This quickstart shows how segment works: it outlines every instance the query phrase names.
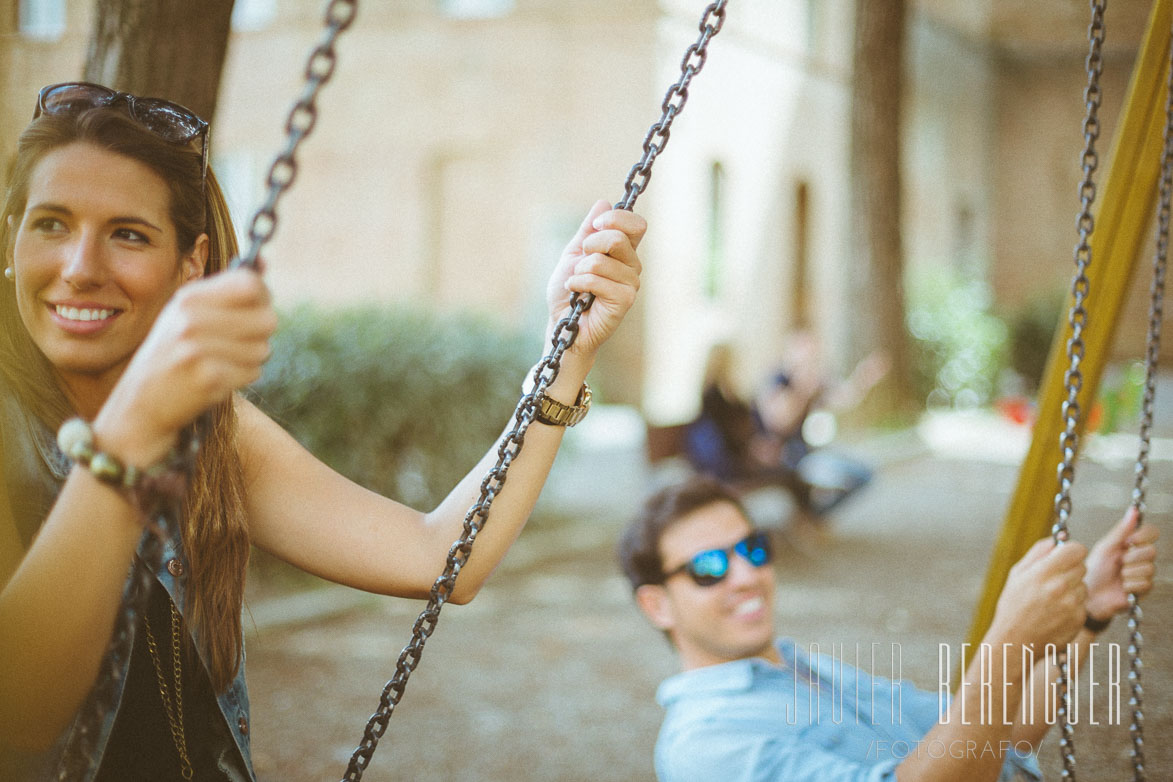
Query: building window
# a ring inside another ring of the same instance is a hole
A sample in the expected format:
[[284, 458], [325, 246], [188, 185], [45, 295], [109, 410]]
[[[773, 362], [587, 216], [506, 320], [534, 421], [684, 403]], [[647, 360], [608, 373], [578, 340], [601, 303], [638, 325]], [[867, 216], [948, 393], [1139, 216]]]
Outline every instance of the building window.
[[811, 327], [810, 264], [809, 232], [810, 212], [809, 184], [801, 180], [796, 186], [794, 194], [793, 235], [793, 264], [791, 282], [791, 323], [794, 330], [803, 330]]
[[725, 262], [724, 203], [725, 175], [722, 164], [714, 161], [710, 170], [710, 191], [708, 225], [708, 238], [702, 278], [703, 293], [712, 301], [721, 296]]
[[236, 0], [233, 6], [231, 21], [232, 31], [241, 32], [258, 31], [268, 26], [274, 19], [276, 15], [276, 0]]
[[439, 8], [442, 13], [447, 16], [460, 19], [485, 19], [501, 17], [507, 15], [514, 8], [515, 0], [439, 0]]
[[59, 39], [64, 33], [66, 28], [66, 15], [65, 0], [20, 0], [18, 10], [18, 28], [21, 34], [29, 38], [51, 41]]

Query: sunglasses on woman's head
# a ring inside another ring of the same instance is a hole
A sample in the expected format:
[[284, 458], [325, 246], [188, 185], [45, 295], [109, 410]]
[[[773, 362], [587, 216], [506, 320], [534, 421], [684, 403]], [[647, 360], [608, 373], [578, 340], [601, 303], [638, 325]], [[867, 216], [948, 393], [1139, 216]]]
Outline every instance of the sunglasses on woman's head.
[[682, 572], [687, 573], [698, 586], [707, 587], [719, 583], [727, 576], [730, 566], [730, 554], [735, 553], [743, 558], [756, 568], [769, 563], [772, 558], [772, 550], [768, 533], [758, 531], [751, 534], [727, 548], [706, 550], [696, 554], [683, 564], [664, 574], [664, 581]]
[[201, 170], [202, 183], [206, 183], [208, 160], [208, 123], [183, 105], [157, 98], [144, 98], [89, 82], [73, 82], [48, 85], [40, 90], [33, 120], [42, 115], [63, 115], [80, 112], [92, 108], [112, 106], [120, 100], [125, 103], [128, 115], [154, 135], [168, 142], [185, 144], [202, 135]]

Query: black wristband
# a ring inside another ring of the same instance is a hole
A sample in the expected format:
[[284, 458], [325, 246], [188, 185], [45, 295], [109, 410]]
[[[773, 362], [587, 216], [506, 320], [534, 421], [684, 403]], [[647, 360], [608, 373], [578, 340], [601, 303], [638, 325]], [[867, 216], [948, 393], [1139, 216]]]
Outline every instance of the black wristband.
[[1108, 628], [1112, 621], [1112, 615], [1105, 619], [1097, 619], [1089, 613], [1085, 618], [1084, 627], [1094, 634], [1099, 634]]

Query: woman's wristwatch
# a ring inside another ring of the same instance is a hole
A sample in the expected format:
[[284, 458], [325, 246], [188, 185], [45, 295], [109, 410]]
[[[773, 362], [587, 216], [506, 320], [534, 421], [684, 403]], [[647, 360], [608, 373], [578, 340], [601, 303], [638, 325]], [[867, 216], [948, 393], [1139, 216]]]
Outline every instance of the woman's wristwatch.
[[591, 406], [592, 396], [589, 386], [584, 382], [574, 405], [567, 405], [552, 398], [543, 392], [537, 398], [534, 419], [539, 422], [554, 426], [573, 426], [583, 419]]

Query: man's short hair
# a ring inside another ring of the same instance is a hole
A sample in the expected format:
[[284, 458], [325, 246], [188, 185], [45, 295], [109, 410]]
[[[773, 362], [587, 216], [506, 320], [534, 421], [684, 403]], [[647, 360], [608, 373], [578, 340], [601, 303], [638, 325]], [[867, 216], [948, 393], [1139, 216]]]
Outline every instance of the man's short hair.
[[657, 491], [646, 500], [640, 512], [628, 526], [619, 540], [617, 551], [620, 564], [634, 591], [642, 585], [662, 583], [664, 578], [663, 563], [660, 556], [659, 543], [665, 531], [680, 519], [696, 510], [718, 502], [726, 502], [736, 507], [744, 516], [748, 517], [740, 498], [730, 487], [708, 476], [698, 476], [681, 483], [668, 486]]

